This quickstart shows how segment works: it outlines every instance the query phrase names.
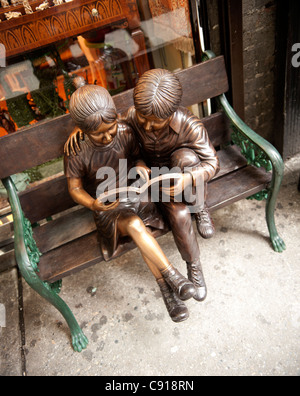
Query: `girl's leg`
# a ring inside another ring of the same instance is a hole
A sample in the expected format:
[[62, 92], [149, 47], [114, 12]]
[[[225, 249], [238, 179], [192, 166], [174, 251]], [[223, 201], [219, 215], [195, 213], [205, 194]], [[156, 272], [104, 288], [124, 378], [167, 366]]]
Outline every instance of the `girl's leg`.
[[156, 279], [158, 282], [158, 280], [163, 278], [161, 271], [160, 271], [154, 263], [145, 256], [142, 254], [144, 260], [148, 266], [150, 270]]
[[145, 226], [142, 220], [137, 216], [133, 215], [132, 217], [128, 218], [129, 217], [122, 218], [121, 215], [118, 221], [118, 228], [123, 236], [130, 236], [134, 241], [144, 257], [150, 262], [162, 273], [169, 270], [172, 267], [167, 258], [161, 249], [155, 238], [150, 235]]
[[196, 291], [194, 285], [180, 274], [169, 262], [167, 258], [161, 249], [155, 238], [151, 236], [141, 219], [137, 216], [134, 215], [131, 217], [122, 218], [122, 215], [118, 220], [118, 228], [123, 236], [130, 236], [140, 250], [143, 257], [156, 278], [157, 278], [161, 272], [161, 275], [171, 287], [174, 292], [183, 300], [186, 300], [194, 296]]

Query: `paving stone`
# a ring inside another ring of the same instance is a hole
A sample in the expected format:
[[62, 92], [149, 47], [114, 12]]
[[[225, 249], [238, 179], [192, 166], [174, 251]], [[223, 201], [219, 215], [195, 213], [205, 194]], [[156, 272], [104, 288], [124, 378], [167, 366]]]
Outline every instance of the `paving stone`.
[[0, 274], [0, 337], [1, 341], [0, 346], [0, 376], [18, 376], [22, 375], [23, 363], [22, 365], [21, 342], [21, 336], [19, 324], [18, 284], [17, 269], [11, 269]]

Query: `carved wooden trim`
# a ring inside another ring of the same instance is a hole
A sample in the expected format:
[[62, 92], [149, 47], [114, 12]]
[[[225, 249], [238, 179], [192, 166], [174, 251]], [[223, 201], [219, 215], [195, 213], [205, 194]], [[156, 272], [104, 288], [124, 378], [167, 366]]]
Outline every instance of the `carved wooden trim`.
[[[137, 8], [135, 0], [128, 2], [124, 0], [101, 0], [96, 1], [86, 0], [74, 0], [73, 2], [67, 3], [28, 15], [24, 15], [17, 19], [2, 22], [0, 25], [0, 43], [5, 44], [7, 57], [12, 56], [45, 46], [66, 38], [76, 36], [88, 31], [112, 24], [116, 24], [120, 26], [136, 25], [139, 21]], [[93, 16], [92, 9], [98, 9], [99, 16]]]

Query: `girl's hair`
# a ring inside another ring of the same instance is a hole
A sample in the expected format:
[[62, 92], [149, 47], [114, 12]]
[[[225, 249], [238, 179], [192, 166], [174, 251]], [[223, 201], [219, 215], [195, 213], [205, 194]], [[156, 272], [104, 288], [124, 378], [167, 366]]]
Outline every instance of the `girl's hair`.
[[134, 102], [136, 110], [145, 116], [151, 116], [153, 115], [161, 119], [167, 119], [174, 113], [177, 111], [181, 101], [183, 93], [181, 83], [175, 74], [167, 70], [161, 69], [154, 69], [147, 72], [140, 78], [134, 91]]
[[107, 90], [102, 87], [94, 85], [86, 85], [85, 80], [81, 77], [76, 77], [73, 82], [77, 89], [71, 97], [69, 110], [72, 118], [76, 125], [85, 133], [91, 133], [98, 130], [103, 122], [107, 124], [113, 123], [117, 118], [117, 111], [113, 99]]

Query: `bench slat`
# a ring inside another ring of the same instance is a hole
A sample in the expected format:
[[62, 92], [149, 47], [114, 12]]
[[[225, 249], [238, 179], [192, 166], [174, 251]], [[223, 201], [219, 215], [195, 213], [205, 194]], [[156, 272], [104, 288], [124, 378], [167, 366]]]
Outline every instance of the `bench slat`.
[[[70, 133], [72, 132], [74, 125], [69, 114], [50, 120], [42, 121], [30, 127], [21, 130], [12, 134], [1, 137], [0, 152], [1, 163], [0, 174], [0, 179], [4, 178], [31, 168], [57, 158], [63, 155], [63, 147]], [[187, 107], [223, 93], [228, 90], [228, 84], [224, 61], [224, 57], [219, 57], [184, 70], [177, 73], [182, 82], [184, 90], [184, 94], [182, 105]], [[130, 90], [115, 96], [114, 97], [118, 112], [122, 113], [128, 109], [133, 103], [132, 90]]]
[[47, 252], [65, 244], [75, 239], [79, 238], [96, 230], [96, 226], [94, 221], [93, 214], [91, 211], [85, 208], [80, 208], [80, 209], [61, 217], [54, 221], [51, 221], [39, 227], [34, 228], [34, 238], [41, 253]]
[[243, 155], [241, 154], [240, 149], [236, 146], [229, 146], [224, 149], [217, 152], [220, 163], [220, 170], [216, 176], [213, 178], [215, 179], [219, 178], [225, 175], [235, 171], [247, 165], [247, 161]]
[[63, 147], [74, 127], [72, 119], [67, 115], [53, 119], [40, 122], [31, 127], [25, 128], [12, 134], [1, 137], [0, 142], [0, 157], [2, 160], [0, 172], [0, 180], [13, 174], [19, 173], [23, 171], [57, 158], [63, 155]]
[[69, 195], [66, 178], [63, 174], [59, 174], [59, 175], [19, 194], [21, 205], [25, 215], [32, 223], [34, 223], [75, 206], [76, 204]]
[[[76, 240], [50, 252], [41, 257], [41, 261], [39, 267], [40, 272], [39, 274], [40, 278], [44, 281], [54, 282], [74, 273], [78, 272], [95, 264], [102, 262], [103, 260], [98, 241], [96, 231], [90, 234]], [[119, 255], [120, 256], [130, 250], [134, 249], [137, 246], [132, 242], [127, 242], [123, 247]], [[164, 231], [156, 230], [151, 234], [156, 238], [167, 233], [168, 229]]]
[[[185, 107], [200, 103], [224, 93], [228, 91], [229, 88], [227, 74], [223, 55], [213, 59], [180, 71], [176, 73], [183, 87], [183, 96], [181, 105]], [[113, 97], [118, 111], [120, 113], [127, 111], [133, 104], [133, 89]]]
[[8, 223], [3, 225], [0, 225], [0, 248], [9, 244], [11, 241], [14, 235], [14, 230], [13, 223], [11, 222]]
[[11, 249], [11, 250], [0, 255], [0, 273], [5, 271], [16, 266], [15, 254], [14, 249]]
[[261, 191], [268, 186], [271, 181], [272, 175], [271, 173], [267, 173], [264, 169], [254, 167], [250, 165], [217, 179], [209, 184], [208, 193], [207, 204], [211, 212], [212, 212], [245, 198], [247, 198]]
[[201, 120], [207, 130], [210, 140], [214, 147], [218, 147], [218, 146], [227, 144], [231, 139], [231, 132], [225, 116], [222, 112], [218, 112], [204, 118]]
[[84, 269], [103, 260], [97, 238], [96, 232], [85, 236], [52, 251], [42, 256], [39, 266], [39, 275], [42, 280], [54, 282], [82, 269]]
[[188, 107], [194, 104], [200, 103], [227, 92], [229, 88], [225, 64], [223, 56], [212, 59], [211, 61], [210, 61], [199, 64], [178, 72], [177, 75], [178, 76], [183, 88], [183, 93], [182, 106]]

